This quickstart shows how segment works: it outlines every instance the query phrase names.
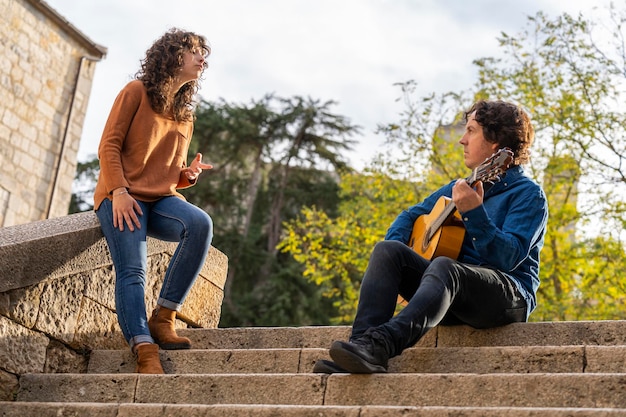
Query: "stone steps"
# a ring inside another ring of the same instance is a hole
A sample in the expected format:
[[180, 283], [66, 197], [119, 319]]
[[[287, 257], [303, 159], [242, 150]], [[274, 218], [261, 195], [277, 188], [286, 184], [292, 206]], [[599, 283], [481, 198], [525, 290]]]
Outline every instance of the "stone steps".
[[[388, 372], [397, 373], [615, 373], [624, 372], [626, 361], [626, 346], [573, 346], [482, 347], [469, 347], [409, 348], [401, 356], [390, 359]], [[275, 348], [273, 349], [198, 349], [160, 352], [163, 368], [167, 374], [231, 374], [264, 373], [310, 373], [317, 359], [329, 359], [328, 349], [316, 348]], [[135, 359], [129, 351], [109, 351], [99, 350], [92, 352], [88, 372], [100, 374], [121, 373], [133, 373], [135, 368]]]
[[522, 407], [515, 408], [505, 407], [489, 407], [385, 406], [320, 406], [260, 405], [211, 405], [193, 404], [189, 405], [169, 404], [111, 404], [89, 403], [30, 403], [0, 402], [0, 417], [21, 417], [28, 416], [47, 417], [70, 416], [111, 417], [238, 417], [399, 417], [559, 417], [616, 417], [626, 415], [626, 409], [588, 408]]
[[[577, 345], [620, 346], [626, 345], [626, 320], [608, 321], [544, 322], [516, 323], [493, 329], [475, 329], [468, 326], [440, 326], [430, 331], [416, 346], [427, 347], [444, 347], [517, 346], [562, 346]], [[304, 327], [266, 327], [244, 328], [184, 329], [176, 330], [180, 335], [191, 338], [195, 349], [213, 349], [290, 348], [296, 347], [309, 348], [328, 348], [333, 340], [346, 340], [350, 333], [350, 326], [306, 326]]]
[[19, 416], [87, 415], [92, 416], [356, 416], [416, 416], [626, 416], [626, 321], [521, 323], [490, 330], [478, 330], [465, 326], [435, 328], [414, 347], [390, 361], [390, 373], [370, 375], [331, 374], [311, 374], [315, 360], [328, 357], [328, 348], [333, 340], [348, 338], [350, 328], [345, 326], [323, 327], [202, 329], [185, 329], [178, 332], [192, 339], [194, 349], [185, 351], [160, 351], [166, 375], [140, 375], [132, 373], [136, 362], [128, 350], [92, 351], [87, 374], [27, 374], [21, 376], [15, 402], [0, 403], [0, 417]]
[[369, 375], [271, 374], [197, 374], [189, 375], [83, 374], [28, 374], [21, 378], [17, 401], [121, 403], [212, 404], [337, 405], [362, 406], [362, 405], [492, 407], [626, 408], [626, 373], [601, 373], [585, 374], [575, 373], [483, 374], [392, 374]]

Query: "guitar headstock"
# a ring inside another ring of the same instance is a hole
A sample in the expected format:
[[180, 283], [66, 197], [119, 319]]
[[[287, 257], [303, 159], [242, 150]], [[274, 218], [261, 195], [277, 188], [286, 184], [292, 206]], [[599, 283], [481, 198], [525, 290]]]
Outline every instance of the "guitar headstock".
[[494, 183], [500, 181], [501, 178], [513, 161], [514, 157], [514, 153], [508, 148], [502, 148], [496, 152], [477, 167], [474, 170], [471, 176], [466, 179], [468, 183], [472, 186], [479, 181], [486, 183]]

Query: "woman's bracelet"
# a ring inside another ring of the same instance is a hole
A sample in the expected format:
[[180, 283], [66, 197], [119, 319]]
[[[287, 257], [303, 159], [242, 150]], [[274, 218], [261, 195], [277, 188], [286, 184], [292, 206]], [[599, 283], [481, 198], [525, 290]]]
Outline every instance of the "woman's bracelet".
[[114, 194], [114, 196], [118, 196], [124, 194], [128, 194], [128, 190], [125, 190], [123, 191], [118, 192], [120, 193]]

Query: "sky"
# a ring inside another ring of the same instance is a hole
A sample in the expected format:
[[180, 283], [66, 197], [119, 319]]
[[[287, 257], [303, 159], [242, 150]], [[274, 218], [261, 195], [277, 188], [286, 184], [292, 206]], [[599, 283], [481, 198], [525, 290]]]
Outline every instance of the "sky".
[[[271, 93], [284, 98], [303, 96], [324, 102], [330, 100], [337, 102], [330, 110], [362, 128], [353, 151], [345, 156], [355, 168], [363, 168], [381, 147], [383, 138], [375, 133], [377, 125], [397, 121], [403, 106], [398, 101], [400, 90], [394, 83], [415, 80], [420, 94], [468, 91], [476, 81], [477, 71], [472, 62], [478, 58], [499, 56], [497, 37], [503, 32], [514, 36], [526, 28], [528, 17], [541, 11], [554, 18], [563, 12], [589, 14], [593, 4], [606, 4], [584, 0], [289, 0], [179, 0], [175, 2], [160, 0], [45, 0], [48, 4], [91, 40], [107, 48], [107, 57], [97, 63], [79, 151], [79, 160], [84, 161], [96, 155], [101, 133], [117, 93], [135, 74], [148, 47], [172, 26], [205, 35], [212, 47], [208, 70], [204, 74], [199, 93], [203, 100], [245, 104]], [[204, 155], [204, 162], [211, 162], [210, 155]]]

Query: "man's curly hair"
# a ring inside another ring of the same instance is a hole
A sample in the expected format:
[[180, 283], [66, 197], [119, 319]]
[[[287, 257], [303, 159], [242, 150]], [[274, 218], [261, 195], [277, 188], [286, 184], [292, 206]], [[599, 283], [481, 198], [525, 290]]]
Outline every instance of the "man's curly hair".
[[497, 143], [501, 148], [506, 147], [510, 148], [514, 154], [514, 164], [519, 165], [527, 163], [530, 159], [530, 148], [534, 140], [534, 129], [531, 123], [529, 115], [520, 107], [514, 104], [501, 101], [492, 101], [480, 100], [474, 104], [464, 115], [465, 122], [467, 122], [471, 114], [475, 112], [474, 118], [481, 127], [482, 125], [484, 138], [491, 143]]
[[[147, 90], [148, 96], [154, 111], [160, 114], [171, 113], [175, 120], [184, 121], [193, 120], [194, 116], [193, 101], [198, 89], [198, 80], [189, 81], [181, 87], [171, 101], [169, 97], [169, 91], [178, 72], [183, 67], [183, 56], [185, 51], [192, 51], [197, 48], [201, 49], [207, 57], [210, 53], [211, 49], [204, 37], [195, 33], [172, 28], [157, 40], [153, 44], [146, 52], [145, 58], [141, 62], [141, 69], [136, 73], [135, 78], [142, 81]], [[209, 66], [205, 60], [204, 69]]]

